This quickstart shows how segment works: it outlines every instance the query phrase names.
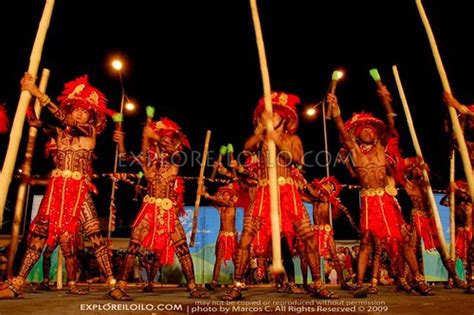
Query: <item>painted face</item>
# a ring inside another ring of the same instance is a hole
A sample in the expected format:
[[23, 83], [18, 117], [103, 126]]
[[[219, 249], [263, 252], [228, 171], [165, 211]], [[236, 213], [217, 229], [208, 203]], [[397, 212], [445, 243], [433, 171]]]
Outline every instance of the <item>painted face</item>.
[[363, 143], [368, 144], [373, 143], [376, 139], [376, 135], [373, 129], [369, 127], [366, 127], [362, 129], [359, 135], [359, 138]]
[[71, 114], [72, 118], [78, 123], [80, 124], [84, 124], [88, 122], [90, 118], [90, 113], [86, 110], [82, 108], [74, 108], [74, 109]]

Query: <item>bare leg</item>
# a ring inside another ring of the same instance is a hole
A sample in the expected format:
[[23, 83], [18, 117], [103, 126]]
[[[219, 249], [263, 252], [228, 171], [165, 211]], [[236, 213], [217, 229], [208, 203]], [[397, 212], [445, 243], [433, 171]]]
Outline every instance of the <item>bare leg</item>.
[[382, 244], [380, 240], [374, 235], [372, 235], [373, 253], [374, 251], [373, 259], [373, 263], [372, 274], [371, 283], [368, 292], [372, 294], [374, 294], [378, 293], [377, 283], [380, 276], [381, 252], [382, 254]]
[[425, 283], [424, 276], [420, 272], [417, 259], [415, 253], [414, 249], [410, 243], [410, 236], [405, 227], [401, 228], [403, 240], [400, 245], [402, 249], [402, 253], [404, 258], [410, 269], [415, 278], [416, 284], [414, 288], [416, 291], [423, 295], [434, 295], [434, 293], [429, 286]]
[[309, 217], [305, 217], [301, 222], [295, 222], [294, 227], [296, 233], [303, 243], [305, 248], [305, 255], [307, 259], [310, 269], [313, 281], [314, 291], [312, 294], [313, 297], [325, 299], [338, 299], [338, 296], [324, 288], [321, 280], [320, 267], [320, 258], [319, 253], [317, 250], [317, 246], [312, 227]]
[[367, 293], [368, 293], [367, 289], [363, 287], [363, 281], [369, 259], [371, 253], [370, 238], [370, 232], [366, 230], [361, 236], [360, 249], [357, 262], [358, 263], [357, 274], [357, 285], [354, 292], [353, 296], [356, 298], [360, 298], [367, 297]]

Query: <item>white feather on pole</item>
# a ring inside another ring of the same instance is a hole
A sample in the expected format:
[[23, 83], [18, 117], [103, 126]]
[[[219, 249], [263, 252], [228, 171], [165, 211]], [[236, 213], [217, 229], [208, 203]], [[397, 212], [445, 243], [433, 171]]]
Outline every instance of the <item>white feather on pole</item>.
[[[11, 182], [23, 130], [27, 107], [31, 99], [31, 94], [27, 91], [22, 91], [20, 97], [16, 112], [11, 129], [10, 138], [5, 158], [0, 176], [0, 229], [2, 226], [4, 210], [9, 187]], [[42, 52], [47, 30], [49, 26], [54, 5], [55, 0], [46, 0], [46, 2], [41, 19], [30, 57], [30, 63], [27, 71], [34, 77], [36, 77], [41, 59]]]
[[[279, 207], [277, 184], [276, 153], [276, 146], [273, 140], [269, 139], [267, 143], [269, 150], [268, 168], [270, 195], [272, 240], [273, 262], [273, 273], [281, 273], [284, 271], [281, 259], [281, 245]], [[262, 32], [261, 28], [256, 0], [250, 0], [258, 50], [263, 84], [265, 109], [270, 115], [272, 118], [273, 110], [271, 99], [271, 91], [269, 75]], [[268, 134], [274, 131], [273, 121], [269, 120], [266, 123], [266, 128]]]

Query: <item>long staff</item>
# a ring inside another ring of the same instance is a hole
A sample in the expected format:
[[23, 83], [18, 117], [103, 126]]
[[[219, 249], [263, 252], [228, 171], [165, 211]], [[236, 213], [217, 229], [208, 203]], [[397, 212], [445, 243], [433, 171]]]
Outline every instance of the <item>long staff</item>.
[[[276, 274], [284, 271], [281, 259], [280, 223], [277, 184], [276, 153], [276, 147], [275, 142], [271, 139], [267, 139], [268, 152], [268, 163], [267, 165], [269, 178], [270, 198], [270, 203], [271, 209], [270, 214], [271, 218], [272, 240], [273, 262], [273, 272]], [[273, 117], [273, 109], [271, 99], [271, 89], [264, 44], [256, 0], [250, 0], [258, 50], [263, 85], [265, 109], [269, 116], [269, 117]], [[272, 133], [274, 129], [273, 123], [270, 119], [266, 121], [266, 128], [267, 134]]]

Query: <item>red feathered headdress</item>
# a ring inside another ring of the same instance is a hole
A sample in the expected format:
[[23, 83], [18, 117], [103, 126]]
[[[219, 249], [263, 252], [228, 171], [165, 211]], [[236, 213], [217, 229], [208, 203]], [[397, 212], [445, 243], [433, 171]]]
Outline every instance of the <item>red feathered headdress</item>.
[[5, 108], [5, 104], [0, 104], [0, 133], [6, 133], [9, 129], [9, 119]]
[[98, 133], [102, 132], [105, 128], [106, 122], [107, 105], [107, 100], [104, 94], [88, 82], [88, 76], [84, 75], [76, 79], [65, 84], [62, 94], [57, 98], [60, 103], [60, 110], [69, 111], [77, 107], [85, 109], [92, 113], [95, 119], [95, 126]]
[[185, 134], [181, 131], [181, 127], [175, 122], [168, 118], [164, 117], [157, 121], [152, 122], [150, 126], [155, 133], [159, 136], [165, 136], [179, 135], [181, 145], [180, 148], [181, 150], [183, 146], [189, 149], [190, 145], [188, 140]]
[[236, 196], [237, 197], [239, 196], [240, 188], [238, 182], [232, 182], [224, 186], [219, 187], [217, 191], [219, 193], [225, 193], [225, 192], [229, 193], [232, 197]]
[[383, 132], [384, 132], [386, 128], [385, 123], [381, 120], [375, 117], [371, 114], [362, 112], [363, 113], [354, 113], [351, 119], [350, 118], [344, 125], [345, 130], [355, 137], [358, 137], [361, 131], [365, 128], [369, 128], [373, 129], [376, 134], [380, 137]]
[[339, 207], [341, 203], [338, 197], [342, 188], [342, 186], [334, 176], [328, 176], [330, 177], [325, 177], [320, 180], [316, 179], [313, 180], [310, 185], [316, 189], [317, 189], [327, 197], [329, 202], [332, 206], [332, 213], [333, 217], [338, 217], [340, 213], [339, 212]]
[[[300, 103], [300, 100], [298, 96], [290, 94], [283, 92], [272, 92], [271, 99], [274, 111], [279, 113], [286, 121], [286, 130], [291, 134], [295, 132], [298, 126], [298, 115], [296, 111], [296, 105]], [[259, 100], [259, 101], [255, 110], [254, 115], [253, 121], [255, 126], [257, 124], [263, 111], [265, 111], [265, 107], [264, 98]]]

